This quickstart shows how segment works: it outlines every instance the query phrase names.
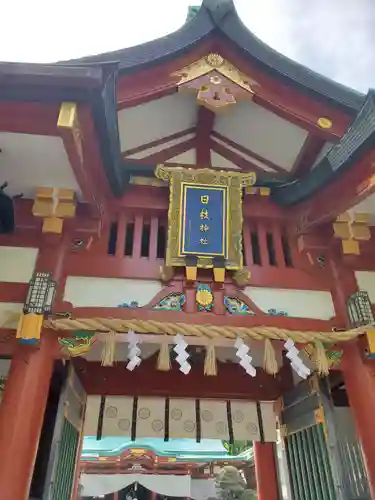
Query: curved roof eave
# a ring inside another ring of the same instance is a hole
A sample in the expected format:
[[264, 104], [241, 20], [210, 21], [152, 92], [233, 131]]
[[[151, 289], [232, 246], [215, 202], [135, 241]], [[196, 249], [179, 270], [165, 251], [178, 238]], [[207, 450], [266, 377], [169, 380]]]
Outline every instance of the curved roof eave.
[[355, 168], [356, 162], [369, 150], [375, 147], [375, 90], [370, 90], [367, 95], [362, 107], [356, 118], [346, 133], [341, 139], [339, 143], [333, 146], [309, 174], [302, 178], [283, 185], [273, 188], [272, 197], [277, 204], [285, 206], [289, 206], [297, 204], [314, 195], [317, 191], [321, 189], [331, 182], [350, 168]]
[[239, 17], [232, 0], [203, 0], [202, 6], [196, 15], [188, 22], [176, 31], [159, 39], [136, 46], [116, 51], [69, 61], [68, 64], [92, 64], [113, 61], [117, 61], [119, 65], [119, 71], [123, 74], [130, 73], [142, 68], [160, 63], [171, 58], [177, 57], [214, 33], [219, 33], [234, 44], [248, 57], [252, 58], [267, 71], [276, 75], [303, 89], [313, 92], [316, 97], [324, 98], [334, 105], [342, 106], [348, 111], [355, 112], [361, 108], [365, 96], [361, 93], [335, 82], [284, 56], [264, 43], [249, 31]]

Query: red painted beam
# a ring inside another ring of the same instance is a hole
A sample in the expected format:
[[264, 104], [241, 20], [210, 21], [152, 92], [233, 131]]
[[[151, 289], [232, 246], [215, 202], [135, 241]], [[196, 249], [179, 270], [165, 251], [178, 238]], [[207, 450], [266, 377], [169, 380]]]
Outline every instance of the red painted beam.
[[83, 163], [80, 159], [76, 144], [71, 133], [57, 128], [60, 103], [46, 104], [9, 101], [0, 101], [0, 131], [14, 133], [62, 137], [71, 165], [84, 196], [94, 207], [105, 204], [105, 196], [110, 193], [109, 187], [101, 160], [97, 135], [89, 107], [83, 106], [79, 108], [79, 118], [82, 128]]
[[87, 362], [86, 360], [77, 358], [73, 362], [83, 386], [88, 394], [173, 397], [198, 398], [236, 399], [259, 400], [276, 400], [281, 394], [285, 383], [284, 368], [274, 377], [267, 374], [259, 368], [256, 378], [248, 377], [238, 364], [228, 363], [218, 363], [218, 374], [214, 377], [205, 376], [203, 372], [203, 366], [194, 366], [188, 376], [181, 373], [173, 362], [171, 372], [163, 372], [156, 370], [156, 359], [152, 358], [142, 362], [139, 368], [131, 372], [125, 369], [123, 364], [119, 364], [112, 367], [103, 368], [99, 362]]
[[[145, 279], [160, 280], [160, 266], [164, 263], [163, 259], [134, 258], [130, 257], [118, 258], [110, 256], [96, 254], [93, 248], [93, 253], [72, 253], [66, 258], [64, 269], [65, 275], [110, 278]], [[245, 267], [251, 272], [251, 286], [278, 288], [322, 291], [331, 289], [332, 283], [331, 277], [324, 271], [308, 265], [307, 259], [305, 269], [266, 266], [249, 265]], [[175, 321], [184, 321], [181, 316]], [[311, 321], [300, 319], [302, 323]], [[270, 317], [266, 317], [268, 322]]]
[[[30, 199], [22, 199], [14, 200], [15, 214], [15, 220], [16, 230], [13, 234], [0, 235], [0, 245], [11, 246], [39, 247], [41, 243], [40, 238], [41, 230], [43, 219], [32, 215], [32, 209], [34, 201]], [[86, 233], [93, 233], [97, 232], [98, 222], [97, 218], [93, 218], [89, 205], [85, 203], [78, 203], [76, 209], [76, 217], [65, 222], [73, 234], [75, 230]]]
[[177, 92], [177, 84], [181, 77], [172, 76], [173, 73], [194, 62], [202, 57], [212, 51], [213, 45], [212, 40], [207, 40], [201, 44], [195, 49], [189, 52], [179, 59], [174, 59], [164, 64], [159, 65], [153, 68], [139, 71], [131, 75], [127, 75], [119, 78], [117, 85], [117, 100], [119, 109], [136, 106], [147, 102], [151, 100], [158, 99]]
[[343, 173], [323, 188], [314, 196], [305, 202], [299, 205], [300, 213], [305, 215], [301, 229], [302, 232], [315, 225], [331, 221], [341, 214], [345, 212], [356, 205], [361, 201], [375, 192], [375, 183], [373, 177], [375, 174], [375, 153], [373, 151], [366, 155], [356, 164]]
[[[164, 322], [167, 320], [174, 323], [186, 323], [194, 325], [204, 325], [208, 323], [214, 326], [222, 326], [224, 316], [212, 313], [198, 313], [192, 314], [184, 312], [164, 311], [152, 310], [144, 308], [107, 308], [99, 307], [73, 308], [68, 304], [62, 303], [59, 308], [55, 308], [57, 312], [66, 312], [66, 309], [71, 310], [74, 318], [111, 318], [115, 317], [120, 320], [131, 320], [138, 319], [148, 321]], [[299, 331], [332, 331], [332, 328], [339, 326], [335, 320], [304, 319], [300, 318], [261, 315], [263, 316], [249, 315], [234, 315], [226, 314], [225, 319], [226, 324], [230, 327], [245, 327], [249, 328], [257, 326], [267, 326]]]
[[[60, 136], [63, 142], [68, 158], [76, 179], [81, 190], [83, 198], [87, 203], [96, 205], [96, 199], [98, 195], [98, 186], [96, 186], [92, 175], [87, 165], [85, 165], [83, 149], [84, 144], [82, 139], [81, 145], [78, 145], [73, 131], [65, 128], [60, 128]], [[51, 181], [53, 183], [52, 178]]]
[[290, 173], [292, 177], [301, 177], [309, 172], [311, 168], [322, 149], [326, 141], [321, 137], [314, 134], [310, 133], [307, 137], [295, 161]]
[[0, 302], [19, 303], [23, 303], [25, 302], [29, 286], [28, 283], [18, 283], [0, 282]]
[[117, 208], [117, 210], [125, 209], [150, 211], [150, 210], [159, 212], [164, 211], [167, 216], [169, 204], [169, 190], [168, 186], [164, 187], [160, 187], [140, 186], [134, 185], [130, 190], [126, 192], [122, 198], [114, 203], [113, 206]]
[[[0, 358], [11, 358], [19, 342], [16, 338], [16, 330], [7, 328], [0, 328]], [[47, 335], [54, 335], [56, 338], [56, 342], [54, 342], [53, 350], [53, 354], [56, 359], [60, 359], [67, 356], [62, 355], [61, 347], [57, 340], [57, 336], [55, 332], [48, 331]], [[34, 349], [39, 349], [36, 345]]]
[[213, 129], [216, 116], [214, 112], [208, 109], [203, 106], [199, 106], [198, 108], [196, 128], [196, 165], [203, 167], [211, 167], [211, 162], [210, 136]]
[[60, 104], [48, 104], [8, 101], [0, 101], [0, 131], [5, 132], [25, 134], [33, 134], [51, 136], [58, 136], [57, 123]]
[[91, 109], [87, 106], [80, 106], [78, 109], [78, 118], [81, 126], [83, 137], [83, 170], [76, 164], [71, 166], [77, 169], [77, 173], [82, 170], [82, 176], [86, 177], [82, 182], [81, 189], [89, 195], [91, 194], [91, 199], [86, 200], [94, 211], [95, 216], [102, 217], [103, 213], [108, 213], [108, 200], [112, 198], [112, 195], [108, 180], [106, 176], [101, 153], [96, 129]]
[[251, 195], [246, 195], [243, 200], [243, 205], [242, 209], [244, 218], [257, 219], [283, 220], [286, 225], [288, 221], [291, 225], [295, 225], [295, 221], [299, 220], [298, 216], [295, 212], [281, 207], [273, 202], [271, 198], [267, 196]]

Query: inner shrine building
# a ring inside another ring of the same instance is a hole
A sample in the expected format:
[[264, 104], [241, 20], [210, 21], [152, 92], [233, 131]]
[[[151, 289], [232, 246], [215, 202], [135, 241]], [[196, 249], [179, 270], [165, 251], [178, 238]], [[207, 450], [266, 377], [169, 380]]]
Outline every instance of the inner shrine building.
[[[253, 442], [244, 483], [261, 500], [369, 500], [375, 497], [375, 327], [374, 316], [375, 292], [375, 93], [362, 94], [323, 77], [276, 52], [253, 35], [241, 21], [232, 0], [204, 0], [201, 8], [191, 8], [185, 24], [178, 31], [157, 40], [114, 52], [51, 64], [0, 63], [0, 444], [0, 500], [75, 500], [85, 498], [81, 471], [86, 470], [85, 484], [100, 484], [100, 498], [121, 499], [119, 487], [111, 487], [110, 475], [125, 473], [131, 461], [117, 457], [110, 466], [80, 464], [84, 436], [97, 441], [113, 437], [129, 443], [144, 439], [205, 441], [215, 439], [230, 445], [238, 441]], [[194, 470], [186, 464], [184, 498], [207, 500], [188, 486]], [[162, 494], [156, 485], [149, 498]]]

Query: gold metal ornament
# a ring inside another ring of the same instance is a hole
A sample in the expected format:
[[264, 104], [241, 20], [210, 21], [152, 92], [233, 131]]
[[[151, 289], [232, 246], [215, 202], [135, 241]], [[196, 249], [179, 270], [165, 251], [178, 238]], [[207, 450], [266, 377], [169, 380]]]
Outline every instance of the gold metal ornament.
[[329, 118], [325, 117], [320, 117], [317, 122], [319, 127], [323, 129], [328, 129], [332, 128], [333, 123], [332, 122]]
[[185, 90], [195, 92], [197, 97], [197, 103], [206, 107], [214, 112], [223, 110], [234, 104], [240, 99], [244, 99], [251, 100], [255, 91], [260, 86], [257, 82], [244, 74], [219, 54], [215, 53], [210, 53], [207, 55], [171, 75], [181, 77], [177, 85], [180, 92]]

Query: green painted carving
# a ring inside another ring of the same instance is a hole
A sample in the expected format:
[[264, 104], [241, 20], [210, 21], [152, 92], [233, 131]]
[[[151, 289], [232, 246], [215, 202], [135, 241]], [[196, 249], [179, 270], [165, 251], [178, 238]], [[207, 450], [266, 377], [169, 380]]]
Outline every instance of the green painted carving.
[[90, 350], [92, 346], [95, 342], [95, 332], [77, 331], [73, 332], [71, 337], [59, 338], [59, 342], [63, 349], [72, 357], [80, 356], [84, 354]]
[[185, 302], [185, 297], [183, 293], [171, 293], [161, 299], [158, 303], [154, 305], [153, 309], [156, 310], [179, 311], [181, 311]]
[[243, 315], [254, 314], [249, 308], [247, 304], [243, 301], [237, 297], [233, 297], [225, 296], [224, 299], [224, 304], [226, 308], [226, 309], [230, 314]]

